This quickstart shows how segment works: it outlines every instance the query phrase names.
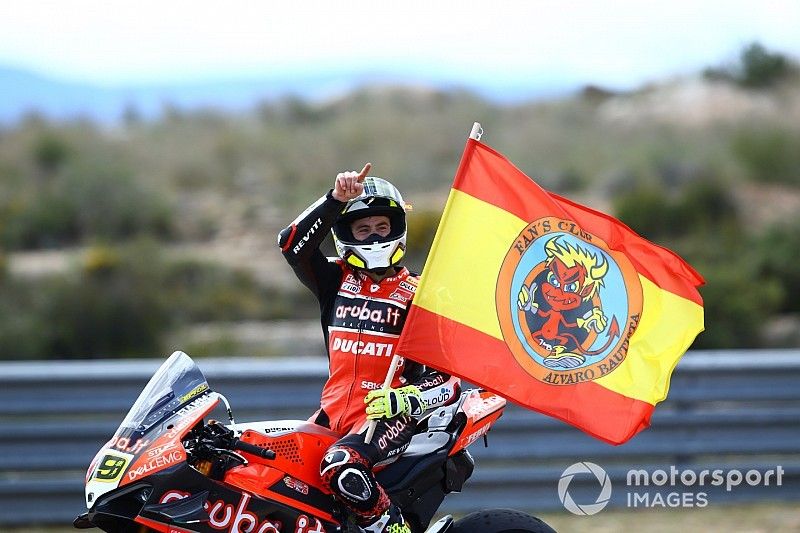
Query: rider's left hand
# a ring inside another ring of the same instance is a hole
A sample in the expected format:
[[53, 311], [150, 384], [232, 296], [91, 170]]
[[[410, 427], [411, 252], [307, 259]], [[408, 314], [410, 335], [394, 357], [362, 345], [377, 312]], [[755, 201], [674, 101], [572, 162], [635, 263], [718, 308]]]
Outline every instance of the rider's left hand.
[[393, 388], [370, 391], [363, 401], [367, 404], [366, 409], [367, 419], [393, 418], [402, 414], [419, 415], [424, 411], [424, 401], [418, 388], [413, 385], [409, 385], [396, 389]]

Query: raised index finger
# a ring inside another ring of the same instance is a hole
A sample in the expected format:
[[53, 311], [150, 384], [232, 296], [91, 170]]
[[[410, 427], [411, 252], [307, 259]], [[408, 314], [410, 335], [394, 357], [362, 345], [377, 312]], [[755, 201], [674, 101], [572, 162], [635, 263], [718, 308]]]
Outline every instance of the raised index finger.
[[371, 168], [371, 163], [366, 163], [361, 171], [357, 177], [357, 181], [360, 182], [358, 183], [363, 182], [368, 173]]

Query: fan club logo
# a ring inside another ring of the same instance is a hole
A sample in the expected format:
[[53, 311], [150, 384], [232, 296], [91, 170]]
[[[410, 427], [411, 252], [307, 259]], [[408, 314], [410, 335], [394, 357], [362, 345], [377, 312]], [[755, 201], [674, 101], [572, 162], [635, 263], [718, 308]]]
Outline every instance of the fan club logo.
[[555, 385], [568, 385], [597, 379], [610, 373], [625, 359], [630, 338], [638, 325], [642, 307], [642, 290], [636, 270], [623, 254], [611, 250], [600, 238], [583, 230], [574, 222], [554, 217], [544, 217], [529, 224], [517, 237], [505, 257], [498, 280], [496, 303], [502, 333], [515, 358], [526, 372], [543, 382]]

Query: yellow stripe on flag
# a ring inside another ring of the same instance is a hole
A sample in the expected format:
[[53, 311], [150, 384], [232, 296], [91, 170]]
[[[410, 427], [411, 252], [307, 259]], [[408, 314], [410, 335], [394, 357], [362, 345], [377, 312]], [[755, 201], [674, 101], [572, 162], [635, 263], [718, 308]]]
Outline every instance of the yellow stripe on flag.
[[[655, 405], [666, 398], [671, 373], [680, 358], [693, 341], [697, 333], [703, 329], [703, 308], [695, 303], [660, 288], [644, 276], [639, 275], [643, 293], [643, 305], [640, 322], [631, 340], [626, 358], [619, 366], [606, 376], [596, 379], [595, 383], [620, 394]], [[685, 331], [685, 336], [675, 334], [680, 331]]]
[[503, 210], [452, 188], [436, 238], [429, 255], [430, 259], [426, 265], [414, 301], [417, 306], [483, 332], [498, 339], [503, 339], [496, 312], [495, 293], [498, 274], [506, 255], [514, 240], [527, 225], [525, 221]]

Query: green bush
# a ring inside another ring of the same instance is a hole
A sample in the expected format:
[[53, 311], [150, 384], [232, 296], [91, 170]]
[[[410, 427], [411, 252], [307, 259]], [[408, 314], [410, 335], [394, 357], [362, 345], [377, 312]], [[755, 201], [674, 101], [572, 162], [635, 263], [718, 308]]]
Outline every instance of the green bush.
[[743, 261], [731, 256], [728, 261], [712, 265], [696, 264], [705, 277], [706, 285], [700, 289], [704, 301], [705, 315], [705, 330], [698, 338], [692, 347], [704, 349], [752, 348], [763, 345], [761, 334], [764, 325], [775, 312], [782, 297], [782, 289], [777, 281], [759, 278], [754, 270]]
[[643, 236], [654, 241], [674, 239], [692, 234], [720, 233], [739, 229], [737, 208], [728, 186], [717, 179], [712, 178], [688, 183], [679, 194], [669, 195], [665, 189], [658, 187], [641, 186], [626, 194], [618, 195], [614, 203], [614, 211], [617, 217]]
[[713, 178], [693, 182], [686, 185], [674, 208], [679, 213], [678, 217], [683, 220], [684, 228], [695, 234], [719, 233], [732, 229], [736, 231], [740, 231], [740, 222], [737, 207], [729, 185]]
[[47, 191], [37, 195], [34, 191], [22, 191], [15, 196], [8, 198], [0, 208], [0, 236], [3, 245], [11, 249], [53, 248], [75, 243], [80, 239], [77, 207], [66, 198], [53, 191]]
[[770, 87], [790, 76], [797, 68], [785, 55], [775, 52], [771, 52], [758, 42], [754, 42], [743, 48], [741, 52], [737, 63], [731, 66], [723, 67], [711, 67], [704, 70], [703, 74], [707, 79], [733, 82], [743, 87], [751, 89], [762, 89]]
[[790, 63], [786, 56], [779, 53], [772, 53], [759, 43], [752, 43], [743, 50], [740, 57], [741, 67], [741, 72], [738, 80], [743, 87], [760, 88], [768, 87], [785, 78], [790, 72]]
[[7, 197], [0, 199], [0, 243], [11, 249], [51, 248], [77, 244], [94, 239], [125, 240], [140, 235], [168, 238], [173, 232], [171, 205], [155, 191], [148, 189], [135, 180], [128, 169], [110, 161], [99, 161], [92, 164], [80, 164], [72, 165], [45, 183], [35, 183], [16, 189]]
[[741, 163], [747, 172], [750, 179], [760, 183], [774, 183], [795, 186], [800, 186], [800, 132], [783, 128], [769, 127], [749, 127], [739, 131], [733, 138], [731, 142], [731, 148], [734, 155]]
[[792, 222], [772, 227], [758, 240], [754, 255], [757, 259], [758, 273], [761, 278], [775, 280], [783, 290], [783, 298], [777, 311], [787, 313], [800, 313], [800, 263], [798, 259], [800, 252], [800, 218]]
[[163, 260], [157, 246], [145, 242], [123, 249], [96, 247], [87, 253], [81, 265], [71, 275], [50, 280], [43, 312], [50, 334], [47, 352], [51, 357], [86, 358], [153, 355], [159, 352], [161, 337], [170, 326], [171, 318], [159, 279], [163, 270]]
[[43, 316], [38, 301], [42, 295], [33, 284], [16, 281], [4, 276], [0, 281], [0, 359], [35, 359], [42, 358], [47, 351], [47, 344], [50, 333], [49, 326]]
[[561, 195], [580, 191], [586, 188], [589, 180], [579, 172], [577, 170], [568, 168], [556, 176], [550, 188], [551, 191]]
[[60, 184], [59, 193], [68, 199], [76, 207], [79, 214], [77, 218], [80, 233], [83, 238], [129, 239], [138, 235], [147, 235], [164, 238], [169, 236], [171, 231], [170, 206], [158, 192], [148, 189], [135, 179], [130, 171], [124, 167], [116, 166], [107, 161], [100, 161], [95, 164], [73, 169]]
[[422, 209], [414, 209], [407, 214], [407, 223], [408, 265], [411, 270], [421, 271], [431, 246], [441, 217], [441, 213], [435, 211]]
[[33, 150], [32, 157], [38, 169], [43, 172], [48, 173], [53, 173], [60, 169], [66, 161], [71, 152], [70, 148], [62, 136], [52, 131], [47, 131], [42, 133], [36, 141]]
[[643, 236], [651, 240], [658, 240], [676, 235], [684, 234], [689, 223], [683, 218], [683, 214], [673, 201], [669, 199], [663, 189], [652, 187], [640, 187], [628, 193], [620, 195], [614, 200], [614, 211], [619, 219]]
[[276, 290], [261, 286], [249, 273], [229, 269], [222, 266], [195, 260], [178, 260], [169, 265], [164, 273], [163, 285], [176, 319], [183, 323], [248, 320], [279, 318], [285, 318], [295, 311], [291, 305], [291, 298], [280, 294]]
[[88, 253], [81, 264], [74, 267], [68, 275], [30, 280], [4, 279], [0, 301], [0, 357], [7, 359], [28, 358], [89, 358], [150, 355], [158, 353], [160, 337], [170, 324], [156, 279], [160, 263], [157, 249], [151, 246], [139, 246], [125, 251], [97, 247]]

